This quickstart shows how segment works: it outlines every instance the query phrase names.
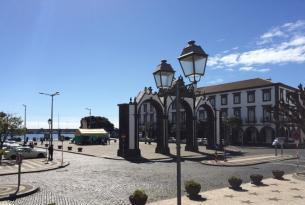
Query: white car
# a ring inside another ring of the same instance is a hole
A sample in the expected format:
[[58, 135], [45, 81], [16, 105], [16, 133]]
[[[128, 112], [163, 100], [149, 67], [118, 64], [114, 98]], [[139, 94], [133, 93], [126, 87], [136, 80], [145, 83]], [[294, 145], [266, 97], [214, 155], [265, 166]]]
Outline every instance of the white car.
[[9, 159], [10, 159], [14, 160], [18, 154], [22, 154], [21, 155], [24, 159], [29, 158], [45, 158], [47, 154], [46, 151], [47, 150], [39, 149], [35, 149], [28, 147], [17, 147], [19, 148], [12, 149], [5, 151], [4, 158]]

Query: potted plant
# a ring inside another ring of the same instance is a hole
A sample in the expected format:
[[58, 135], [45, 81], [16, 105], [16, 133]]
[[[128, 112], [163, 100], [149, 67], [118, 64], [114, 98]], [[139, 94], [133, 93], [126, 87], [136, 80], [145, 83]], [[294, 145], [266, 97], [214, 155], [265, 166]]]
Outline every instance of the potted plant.
[[72, 146], [68, 146], [68, 151], [71, 151], [72, 150]]
[[252, 174], [251, 176], [250, 174], [251, 183], [257, 185], [259, 185], [263, 182], [261, 182], [263, 178], [263, 175], [257, 174]]
[[272, 170], [273, 175], [275, 179], [283, 179], [284, 171], [282, 170]]
[[237, 189], [241, 189], [240, 185], [242, 184], [242, 179], [238, 177], [234, 176], [233, 176], [229, 178], [228, 181], [232, 189], [237, 190]]
[[37, 146], [37, 142], [34, 142], [34, 145]]
[[188, 194], [189, 194], [189, 198], [191, 198], [191, 199], [196, 197], [196, 195], [197, 197], [201, 189], [201, 185], [198, 183], [192, 180], [189, 180], [185, 182], [185, 189]]
[[78, 147], [78, 152], [82, 152], [83, 147], [82, 149], [82, 147]]
[[148, 196], [147, 195], [143, 190], [142, 190], [136, 189], [138, 190], [135, 190], [133, 194], [129, 196], [129, 199], [132, 205], [145, 205], [147, 201]]
[[50, 145], [46, 144], [45, 143], [45, 147], [48, 147]]
[[62, 149], [62, 145], [58, 145], [58, 149]]

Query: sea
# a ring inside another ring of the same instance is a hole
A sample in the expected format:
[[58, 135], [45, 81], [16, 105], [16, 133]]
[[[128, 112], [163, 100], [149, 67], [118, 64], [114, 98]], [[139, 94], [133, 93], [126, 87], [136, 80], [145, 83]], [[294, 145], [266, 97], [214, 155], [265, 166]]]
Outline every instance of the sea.
[[[36, 138], [37, 141], [39, 141], [41, 137], [42, 139], [44, 136], [44, 134], [26, 134], [26, 137], [28, 137], [28, 140], [31, 141], [34, 139], [32, 138]], [[70, 137], [71, 139], [74, 138], [75, 135], [70, 133], [61, 133], [62, 136], [66, 137]], [[58, 140], [58, 134], [56, 133], [57, 134], [53, 134], [53, 140]], [[24, 135], [20, 136], [14, 136], [16, 137], [20, 137], [23, 142], [24, 138]]]

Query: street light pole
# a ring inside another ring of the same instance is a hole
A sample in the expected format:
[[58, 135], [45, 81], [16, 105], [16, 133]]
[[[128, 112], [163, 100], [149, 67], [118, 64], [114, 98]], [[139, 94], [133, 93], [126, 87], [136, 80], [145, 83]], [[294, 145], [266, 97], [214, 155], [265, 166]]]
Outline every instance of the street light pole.
[[60, 94], [59, 92], [56, 92], [52, 94], [44, 93], [40, 92], [39, 94], [50, 96], [51, 96], [51, 125], [50, 136], [51, 134], [50, 139], [50, 146], [52, 145], [53, 141], [53, 97]]
[[[196, 84], [201, 78], [205, 73], [205, 69], [208, 56], [201, 47], [195, 44], [195, 41], [189, 41], [188, 46], [183, 49], [181, 54], [178, 58], [181, 67], [184, 75], [186, 77], [191, 81], [191, 85], [185, 85], [182, 77], [181, 76], [176, 80], [174, 86], [173, 84], [174, 76], [175, 72], [170, 64], [168, 64], [166, 60], [162, 60], [161, 63], [157, 67], [153, 74], [157, 88], [159, 88], [159, 95], [165, 97], [168, 95], [176, 95], [176, 138], [177, 154], [176, 158], [177, 166], [177, 205], [181, 205], [181, 161], [180, 152], [181, 148], [180, 143], [180, 114], [181, 116], [180, 109], [181, 104], [180, 102], [181, 98], [180, 95], [183, 95], [183, 97], [193, 97], [194, 103], [195, 101], [195, 88]], [[189, 144], [193, 150], [197, 149], [196, 138], [195, 133], [193, 133], [193, 140], [192, 144]], [[194, 111], [193, 116], [193, 123], [196, 123], [195, 109], [195, 102], [193, 106]], [[183, 90], [181, 94], [179, 90]], [[196, 129], [195, 124], [193, 129]], [[165, 106], [165, 111], [167, 108]]]
[[91, 116], [91, 108], [84, 108], [89, 111], [89, 116]]
[[177, 151], [176, 155], [177, 159], [177, 205], [181, 205], [181, 161], [180, 152], [181, 148], [180, 137], [180, 99], [180, 77], [176, 82], [176, 121], [176, 147]]
[[27, 105], [23, 104], [24, 108], [24, 126], [25, 130], [24, 139], [24, 143], [26, 140], [26, 131], [27, 127], [26, 122], [27, 118], [26, 120], [27, 109]]

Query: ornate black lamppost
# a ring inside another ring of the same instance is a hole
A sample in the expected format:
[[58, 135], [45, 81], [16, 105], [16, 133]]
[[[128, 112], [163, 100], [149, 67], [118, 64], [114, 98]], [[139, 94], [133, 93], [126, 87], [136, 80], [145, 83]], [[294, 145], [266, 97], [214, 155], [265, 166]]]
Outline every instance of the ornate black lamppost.
[[[182, 77], [181, 76], [176, 80], [174, 82], [174, 74], [175, 72], [170, 64], [167, 63], [166, 60], [162, 60], [160, 65], [158, 65], [154, 73], [153, 73], [156, 85], [159, 90], [159, 95], [164, 96], [173, 95], [171, 96], [176, 96], [176, 135], [177, 157], [177, 204], [181, 205], [181, 173], [180, 142], [180, 106], [181, 96], [186, 97], [192, 97], [194, 101], [193, 106], [193, 116], [195, 121], [196, 117], [195, 108], [195, 88], [197, 83], [205, 73], [206, 64], [208, 56], [201, 47], [195, 44], [195, 41], [189, 41], [188, 46], [184, 48], [181, 54], [178, 58], [183, 72], [185, 77], [186, 77], [190, 80], [191, 84], [185, 85]], [[193, 130], [192, 143], [194, 149], [199, 149], [195, 138], [195, 130]], [[194, 121], [193, 124], [197, 124]]]

